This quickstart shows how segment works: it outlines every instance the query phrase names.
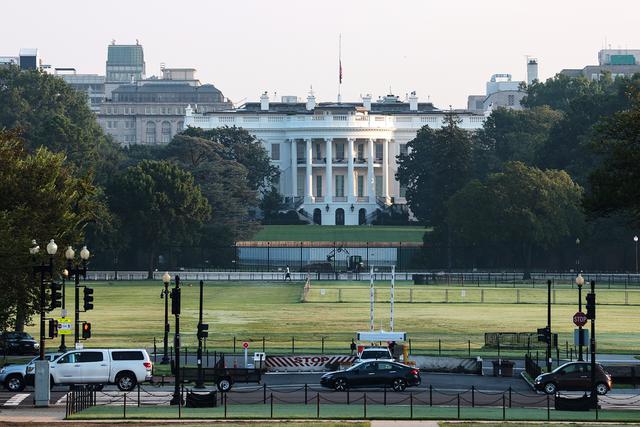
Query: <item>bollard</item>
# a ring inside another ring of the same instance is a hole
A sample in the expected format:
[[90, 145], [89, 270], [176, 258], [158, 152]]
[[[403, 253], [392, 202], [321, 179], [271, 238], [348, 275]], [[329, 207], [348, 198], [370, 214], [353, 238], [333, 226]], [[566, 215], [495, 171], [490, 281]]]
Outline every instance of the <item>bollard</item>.
[[137, 387], [137, 406], [140, 407], [140, 385], [138, 382]]
[[273, 393], [270, 393], [270, 417], [273, 418]]
[[317, 413], [316, 415], [318, 419], [320, 416], [320, 396], [318, 392], [316, 397], [317, 407]]
[[468, 340], [468, 356], [471, 357], [471, 347], [470, 340]]
[[266, 345], [265, 341], [265, 337], [263, 335], [262, 340], [262, 351], [264, 354], [266, 346], [265, 343]]
[[412, 343], [410, 337], [408, 341], [409, 349], [409, 355], [413, 354], [412, 353]]
[[457, 397], [457, 419], [460, 419], [460, 395], [458, 392]]
[[227, 396], [226, 391], [223, 395], [224, 405], [224, 417], [226, 420], [227, 416]]
[[512, 408], [512, 389], [510, 385], [508, 390], [509, 396], [509, 408]]
[[441, 353], [441, 339], [438, 339], [438, 354], [440, 357]]
[[185, 367], [188, 363], [188, 349], [189, 348], [185, 347], [184, 352], [184, 361]]
[[429, 388], [429, 406], [432, 407], [432, 385], [430, 385]]
[[266, 406], [266, 398], [267, 388], [266, 384], [263, 384], [263, 402]]
[[547, 421], [550, 421], [550, 398], [548, 394], [546, 395], [547, 411]]
[[505, 397], [503, 393], [502, 398], [502, 404], [503, 420], [507, 419], [506, 418], [506, 412]]
[[384, 398], [383, 403], [385, 407], [387, 404], [387, 388], [385, 384], [384, 389]]
[[235, 356], [236, 350], [236, 338], [234, 335], [233, 340], [233, 352]]
[[308, 401], [308, 386], [305, 382], [304, 391], [304, 395], [305, 405], [307, 405]]
[[323, 335], [321, 338], [321, 354], [324, 354], [324, 344], [325, 338]]
[[127, 397], [127, 393], [125, 393], [124, 396], [123, 413], [123, 418], [127, 419], [126, 418], [126, 407]]
[[350, 403], [350, 391], [348, 387], [347, 388], [346, 392], [347, 390], [346, 398], [347, 396], [347, 405], [351, 404]]
[[291, 353], [292, 355], [295, 354], [295, 337], [292, 336], [291, 341], [291, 349], [292, 349]]

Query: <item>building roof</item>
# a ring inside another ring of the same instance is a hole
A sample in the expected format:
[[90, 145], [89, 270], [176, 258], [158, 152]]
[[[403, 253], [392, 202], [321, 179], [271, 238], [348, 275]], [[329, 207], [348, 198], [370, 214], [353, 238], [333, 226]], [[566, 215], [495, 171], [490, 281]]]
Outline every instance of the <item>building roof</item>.
[[108, 65], [144, 65], [144, 57], [142, 45], [109, 45], [108, 50], [107, 61]]
[[[239, 113], [264, 113], [293, 114], [312, 114], [323, 111], [341, 112], [345, 113], [353, 111], [360, 111], [364, 110], [364, 104], [361, 102], [348, 102], [344, 103], [326, 102], [317, 103], [313, 110], [307, 110], [306, 103], [299, 102], [295, 103], [270, 102], [268, 111], [261, 110], [261, 102], [248, 102], [235, 111]], [[369, 113], [374, 114], [414, 114], [437, 113], [442, 112], [431, 103], [418, 103], [418, 110], [411, 110], [408, 102], [397, 101], [399, 102], [372, 102]]]
[[206, 84], [199, 86], [193, 86], [186, 83], [165, 83], [160, 80], [153, 82], [148, 82], [140, 85], [132, 84], [122, 85], [112, 91], [115, 93], [143, 93], [174, 92], [174, 93], [181, 92], [195, 92], [218, 93], [222, 95], [221, 91], [211, 84]]

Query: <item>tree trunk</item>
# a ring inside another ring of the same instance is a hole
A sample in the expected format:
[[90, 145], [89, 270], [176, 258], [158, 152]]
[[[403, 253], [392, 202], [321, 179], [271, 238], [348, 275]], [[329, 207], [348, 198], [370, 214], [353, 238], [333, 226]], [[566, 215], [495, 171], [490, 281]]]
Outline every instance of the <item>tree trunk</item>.
[[155, 246], [152, 246], [150, 250], [148, 262], [148, 279], [153, 279], [153, 270], [156, 251]]
[[[19, 286], [17, 294], [18, 298], [17, 302], [15, 324], [15, 330], [18, 332], [24, 332], [24, 328], [26, 323], [29, 316], [28, 310], [29, 306], [28, 302], [29, 300], [27, 291], [25, 287], [27, 285], [23, 284]], [[15, 277], [16, 282], [21, 279]]]

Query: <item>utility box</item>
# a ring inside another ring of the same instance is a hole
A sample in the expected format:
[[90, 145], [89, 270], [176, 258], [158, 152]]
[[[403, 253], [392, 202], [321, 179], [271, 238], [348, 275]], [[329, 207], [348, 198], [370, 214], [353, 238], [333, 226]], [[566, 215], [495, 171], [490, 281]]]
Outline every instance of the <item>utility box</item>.
[[34, 381], [35, 389], [34, 398], [36, 407], [48, 407], [50, 399], [50, 385], [49, 360], [35, 360], [35, 376]]
[[256, 369], [264, 369], [266, 365], [266, 353], [264, 352], [255, 352], [253, 357], [254, 365]]

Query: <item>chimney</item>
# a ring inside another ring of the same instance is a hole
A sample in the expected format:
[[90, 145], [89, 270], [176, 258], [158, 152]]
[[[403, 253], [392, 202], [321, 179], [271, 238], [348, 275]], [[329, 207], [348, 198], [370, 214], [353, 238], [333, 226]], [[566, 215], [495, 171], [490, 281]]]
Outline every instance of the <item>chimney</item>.
[[370, 94], [366, 94], [366, 95], [362, 97], [363, 104], [363, 108], [367, 111], [371, 111], [371, 100], [372, 98]]
[[306, 109], [308, 110], [312, 110], [315, 108], [316, 104], [315, 96], [314, 95], [313, 91], [310, 91], [308, 96], [307, 98]]
[[185, 115], [188, 116], [192, 116], [193, 114], [193, 110], [190, 104], [185, 108]]
[[269, 109], [269, 97], [266, 91], [265, 91], [260, 98], [261, 108], [262, 111], [268, 111]]
[[415, 91], [412, 91], [410, 96], [409, 97], [410, 111], [418, 111], [418, 98]]
[[529, 58], [527, 64], [527, 84], [530, 85], [535, 81], [538, 80], [538, 64], [537, 59], [533, 58]]

